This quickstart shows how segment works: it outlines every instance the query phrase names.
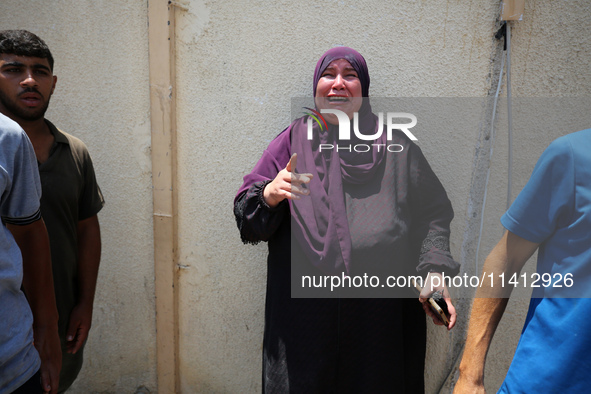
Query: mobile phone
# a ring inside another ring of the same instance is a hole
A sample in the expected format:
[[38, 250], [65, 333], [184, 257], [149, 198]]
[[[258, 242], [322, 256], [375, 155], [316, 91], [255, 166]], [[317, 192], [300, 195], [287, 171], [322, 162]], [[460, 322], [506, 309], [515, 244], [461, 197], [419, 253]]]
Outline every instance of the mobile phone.
[[[449, 318], [450, 315], [447, 304], [441, 292], [442, 291], [436, 291], [429, 297], [428, 301], [432, 310], [443, 324], [447, 327], [450, 323]], [[421, 293], [422, 289], [414, 280], [414, 285], [416, 289]]]
[[441, 293], [435, 291], [435, 297], [431, 296], [428, 300], [430, 304], [431, 308], [439, 318], [445, 325], [445, 326], [449, 326], [450, 321], [448, 316], [450, 315], [448, 309], [447, 304]]

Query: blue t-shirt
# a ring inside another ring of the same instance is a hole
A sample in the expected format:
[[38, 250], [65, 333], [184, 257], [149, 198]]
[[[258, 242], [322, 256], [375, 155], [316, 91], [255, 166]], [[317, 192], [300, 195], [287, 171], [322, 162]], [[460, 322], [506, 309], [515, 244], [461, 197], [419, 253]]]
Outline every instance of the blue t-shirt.
[[591, 320], [591, 128], [559, 138], [552, 143], [541, 156], [527, 184], [501, 220], [506, 229], [527, 240], [541, 244], [538, 253], [537, 273], [553, 279], [553, 284], [545, 288], [541, 279], [538, 283], [541, 287], [534, 289], [524, 327], [513, 360], [499, 393], [582, 393], [591, 391], [591, 336], [588, 331]]
[[27, 136], [17, 123], [0, 114], [0, 213], [3, 222], [0, 228], [0, 394], [10, 393], [31, 378], [41, 366], [39, 356], [33, 345], [33, 317], [27, 301], [21, 289], [23, 270], [20, 250], [11, 233], [6, 227], [6, 223], [21, 225], [30, 224], [40, 218], [39, 203], [41, 188], [34, 150]]

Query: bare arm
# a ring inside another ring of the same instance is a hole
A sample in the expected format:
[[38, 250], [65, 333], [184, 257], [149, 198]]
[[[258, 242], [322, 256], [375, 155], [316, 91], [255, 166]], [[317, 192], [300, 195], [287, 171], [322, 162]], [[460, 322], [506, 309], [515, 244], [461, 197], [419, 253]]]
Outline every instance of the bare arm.
[[78, 222], [77, 227], [78, 249], [78, 281], [79, 299], [70, 316], [66, 338], [67, 340], [67, 349], [68, 353], [76, 353], [81, 347], [88, 336], [92, 321], [93, 305], [101, 254], [101, 245], [100, 228], [98, 218], [96, 215]]
[[[485, 281], [482, 288], [478, 289], [472, 308], [464, 353], [460, 365], [460, 376], [453, 393], [473, 393], [484, 392], [484, 368], [486, 356], [495, 331], [501, 319], [507, 304], [511, 289], [506, 287], [502, 287], [500, 283], [493, 283], [492, 288], [489, 281]], [[505, 272], [507, 277], [519, 272], [540, 244], [528, 241], [512, 233], [507, 231], [491, 252], [485, 261], [483, 272], [493, 273], [498, 280], [498, 274]]]
[[47, 232], [43, 220], [38, 220], [28, 225], [7, 225], [21, 250], [23, 262], [23, 284], [28, 301], [33, 314], [34, 344], [39, 353], [41, 360], [41, 373], [43, 389], [47, 392], [57, 393], [59, 382], [59, 373], [61, 369], [61, 350], [58, 332], [58, 315], [55, 298], [52, 273], [49, 243]]

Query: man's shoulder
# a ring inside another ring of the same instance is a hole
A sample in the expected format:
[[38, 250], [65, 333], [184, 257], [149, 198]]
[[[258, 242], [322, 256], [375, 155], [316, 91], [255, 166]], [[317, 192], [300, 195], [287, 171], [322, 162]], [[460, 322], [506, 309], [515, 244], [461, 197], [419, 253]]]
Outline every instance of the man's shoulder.
[[23, 130], [18, 123], [9, 118], [1, 113], [0, 114], [0, 138], [5, 139], [5, 138], [14, 139], [20, 139], [24, 134]]
[[567, 150], [571, 151], [575, 154], [578, 154], [580, 152], [588, 156], [589, 148], [591, 145], [591, 128], [571, 133], [558, 138], [551, 143], [550, 148], [557, 150]]
[[560, 138], [565, 138], [578, 141], [582, 141], [591, 142], [591, 128], [579, 131], [568, 134]]
[[78, 154], [87, 154], [87, 148], [85, 144], [81, 139], [66, 132], [56, 126], [48, 120], [46, 120], [52, 131], [57, 142], [60, 143], [65, 143], [69, 145], [73, 153]]
[[19, 156], [25, 154], [28, 148], [33, 152], [33, 148], [26, 134], [19, 124], [4, 115], [0, 113], [0, 150], [2, 163], [2, 167], [7, 167], [8, 163], [14, 161], [14, 157], [15, 155]]
[[83, 151], [87, 151], [87, 148], [84, 142], [79, 138], [70, 134], [60, 130], [60, 131], [67, 139], [69, 144], [72, 148], [73, 149]]
[[586, 129], [561, 136], [556, 139], [547, 147], [537, 163], [537, 167], [552, 166], [559, 168], [563, 168], [564, 171], [572, 166], [577, 173], [581, 171], [587, 172], [589, 171], [587, 167], [591, 167], [591, 155], [588, 154], [591, 150], [591, 129]]

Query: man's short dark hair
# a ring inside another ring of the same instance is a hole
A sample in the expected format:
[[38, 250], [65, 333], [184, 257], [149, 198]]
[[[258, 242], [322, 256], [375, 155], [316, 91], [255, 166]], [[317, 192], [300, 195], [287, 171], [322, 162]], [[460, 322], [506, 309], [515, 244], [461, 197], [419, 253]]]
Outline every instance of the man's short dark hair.
[[54, 60], [48, 47], [44, 41], [36, 35], [26, 30], [2, 30], [0, 33], [0, 54], [11, 54], [19, 56], [35, 57], [47, 59], [51, 69], [53, 72]]

